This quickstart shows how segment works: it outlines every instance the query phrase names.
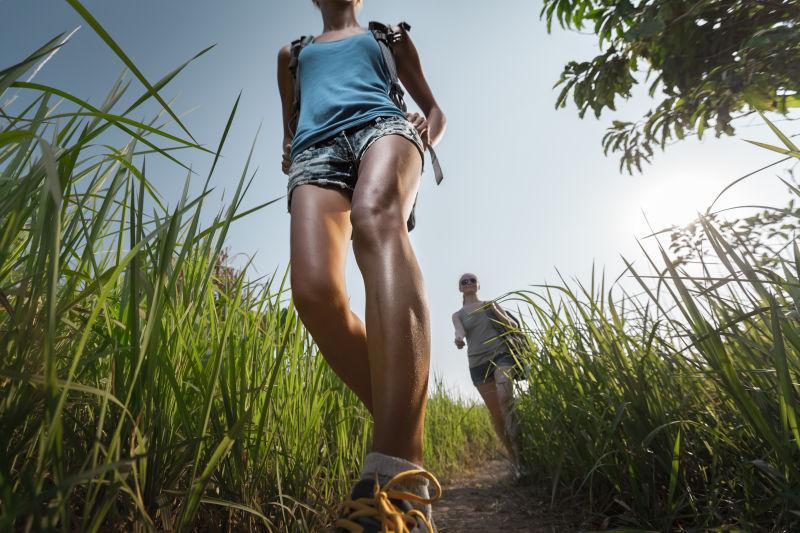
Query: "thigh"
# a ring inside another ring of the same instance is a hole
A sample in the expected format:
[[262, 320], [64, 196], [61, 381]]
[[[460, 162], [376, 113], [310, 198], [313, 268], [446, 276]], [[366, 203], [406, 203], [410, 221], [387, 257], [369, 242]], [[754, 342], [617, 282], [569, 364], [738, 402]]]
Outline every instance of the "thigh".
[[513, 378], [515, 370], [513, 366], [506, 364], [500, 364], [494, 368], [494, 381], [497, 387], [511, 387], [513, 384]]
[[419, 185], [422, 163], [419, 150], [415, 144], [405, 137], [395, 134], [390, 134], [379, 138], [370, 145], [361, 159], [352, 203], [354, 211], [365, 207], [370, 210], [400, 208], [404, 221], [411, 212]]
[[323, 291], [330, 285], [336, 286], [344, 292], [344, 272], [348, 245], [352, 229], [350, 223], [350, 200], [346, 191], [306, 184], [297, 186], [293, 193], [291, 207], [290, 248], [292, 279]]
[[496, 416], [500, 414], [500, 405], [496, 388], [494, 383], [485, 383], [476, 386], [484, 402], [492, 415]]

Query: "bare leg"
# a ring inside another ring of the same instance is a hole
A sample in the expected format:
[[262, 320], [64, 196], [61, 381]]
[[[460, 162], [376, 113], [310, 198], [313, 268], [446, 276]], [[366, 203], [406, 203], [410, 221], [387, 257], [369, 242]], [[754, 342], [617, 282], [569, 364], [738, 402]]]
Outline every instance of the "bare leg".
[[358, 181], [352, 202], [353, 243], [356, 260], [364, 278], [366, 293], [366, 321], [375, 426], [373, 447], [374, 451], [408, 460], [417, 464], [422, 463], [422, 441], [430, 352], [429, 319], [421, 272], [411, 246], [406, 224], [419, 183], [421, 160], [418, 150], [411, 142], [401, 136], [389, 135], [378, 140], [368, 149], [361, 162]]
[[351, 230], [349, 197], [340, 191], [302, 184], [293, 191], [291, 210], [291, 279], [293, 296], [299, 315], [333, 370], [372, 412], [372, 401], [369, 363], [365, 326], [351, 311], [346, 291], [344, 271]]
[[513, 372], [513, 368], [506, 366], [502, 366], [495, 369], [494, 375], [500, 414], [502, 415], [503, 425], [505, 430], [507, 445], [512, 456], [513, 463], [517, 464], [519, 459], [516, 447], [516, 425], [513, 410], [513, 383], [510, 377]]
[[491, 382], [483, 384], [477, 386], [478, 390], [482, 397], [490, 413], [495, 431], [512, 459], [514, 458], [513, 447], [506, 430], [505, 419], [503, 415], [500, 402], [498, 397], [498, 393], [496, 384]]

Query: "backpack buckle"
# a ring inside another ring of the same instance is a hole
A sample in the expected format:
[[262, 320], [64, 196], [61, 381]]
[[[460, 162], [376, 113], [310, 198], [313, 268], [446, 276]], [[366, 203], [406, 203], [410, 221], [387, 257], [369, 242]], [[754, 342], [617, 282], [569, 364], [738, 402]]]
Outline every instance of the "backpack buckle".
[[391, 45], [402, 41], [403, 37], [403, 31], [407, 32], [410, 31], [411, 27], [407, 22], [401, 22], [397, 26], [401, 29], [396, 31], [390, 28], [387, 34], [387, 39]]
[[373, 32], [378, 40], [382, 40], [389, 45], [395, 44], [403, 40], [403, 31], [410, 32], [411, 26], [406, 22], [399, 22], [398, 27], [402, 29], [396, 31], [390, 26], [377, 22], [373, 21], [369, 23], [369, 30]]

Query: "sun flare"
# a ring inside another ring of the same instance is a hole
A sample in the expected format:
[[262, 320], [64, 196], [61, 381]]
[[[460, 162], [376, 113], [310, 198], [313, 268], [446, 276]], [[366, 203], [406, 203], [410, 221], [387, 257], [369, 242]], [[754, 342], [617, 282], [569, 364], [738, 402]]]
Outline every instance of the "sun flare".
[[685, 225], [697, 218], [698, 214], [703, 213], [714, 200], [721, 189], [719, 185], [711, 180], [695, 176], [687, 175], [683, 176], [654, 180], [645, 184], [641, 193], [640, 207], [643, 214], [650, 226], [655, 229], [676, 225]]

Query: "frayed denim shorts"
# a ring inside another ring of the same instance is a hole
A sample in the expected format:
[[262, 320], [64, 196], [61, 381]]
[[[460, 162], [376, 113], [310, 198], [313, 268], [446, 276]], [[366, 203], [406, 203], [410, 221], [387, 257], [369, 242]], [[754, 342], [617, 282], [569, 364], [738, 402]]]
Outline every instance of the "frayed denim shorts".
[[514, 357], [510, 353], [504, 352], [495, 356], [490, 360], [469, 369], [471, 378], [475, 386], [491, 383], [495, 382], [494, 371], [499, 368], [515, 368], [517, 363]]
[[[375, 119], [365, 124], [340, 132], [336, 135], [306, 149], [297, 155], [290, 166], [287, 190], [287, 208], [291, 210], [291, 199], [293, 190], [299, 185], [310, 184], [322, 187], [338, 188], [344, 191], [351, 197], [355, 189], [360, 162], [369, 147], [380, 138], [387, 135], [399, 135], [408, 139], [417, 147], [424, 162], [424, 146], [420, 136], [412, 124], [404, 118], [397, 116], [388, 116]], [[409, 232], [413, 229], [416, 220], [413, 209], [407, 224]]]

